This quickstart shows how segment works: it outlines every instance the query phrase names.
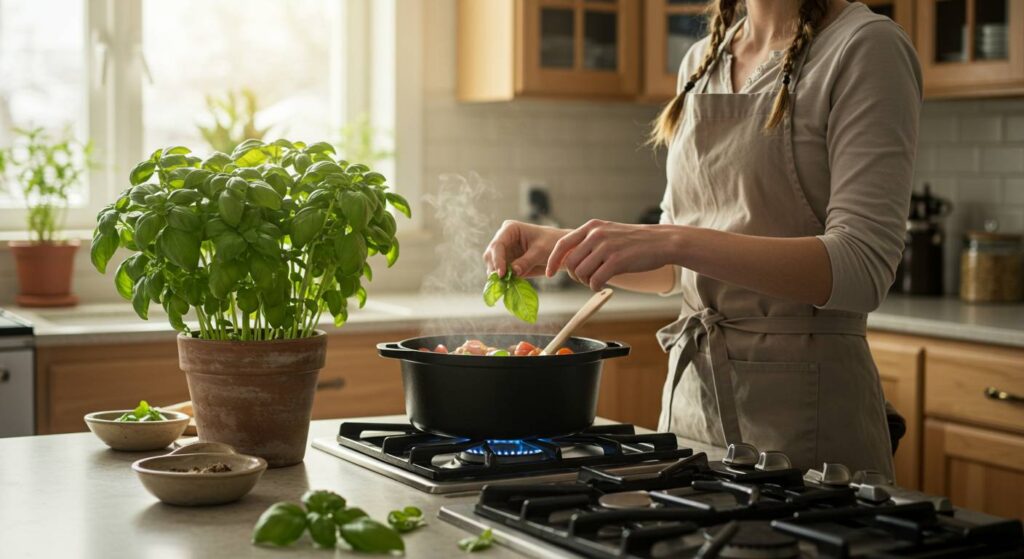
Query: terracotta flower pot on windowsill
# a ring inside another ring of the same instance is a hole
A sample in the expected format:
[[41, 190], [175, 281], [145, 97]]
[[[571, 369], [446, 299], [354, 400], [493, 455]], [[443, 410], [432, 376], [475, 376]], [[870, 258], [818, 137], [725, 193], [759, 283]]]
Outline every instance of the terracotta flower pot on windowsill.
[[73, 306], [78, 303], [78, 297], [71, 293], [74, 258], [80, 244], [77, 240], [58, 242], [13, 241], [8, 244], [15, 259], [19, 288], [19, 292], [15, 300], [18, 305], [28, 307], [64, 307]]

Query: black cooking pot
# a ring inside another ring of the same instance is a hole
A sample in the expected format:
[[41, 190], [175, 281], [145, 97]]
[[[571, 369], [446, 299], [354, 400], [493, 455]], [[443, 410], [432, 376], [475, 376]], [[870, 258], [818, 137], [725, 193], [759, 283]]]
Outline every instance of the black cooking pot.
[[[445, 354], [421, 351], [421, 347], [433, 350], [440, 343], [452, 350], [477, 335], [450, 335], [413, 338], [399, 342], [377, 344], [380, 356], [401, 360], [407, 414], [412, 424], [420, 430], [448, 436], [473, 439], [517, 439], [558, 436], [580, 432], [593, 423], [598, 399], [602, 359], [629, 355], [630, 347], [622, 343], [572, 337], [565, 345], [573, 350], [574, 354], [524, 357], [504, 357]], [[482, 341], [495, 347], [504, 348], [524, 340], [543, 348], [554, 336], [529, 334], [487, 334]]]

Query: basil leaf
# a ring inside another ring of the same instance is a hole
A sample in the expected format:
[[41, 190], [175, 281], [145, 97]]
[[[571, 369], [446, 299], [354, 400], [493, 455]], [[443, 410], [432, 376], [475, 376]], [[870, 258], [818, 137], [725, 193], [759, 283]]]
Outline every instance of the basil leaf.
[[130, 181], [133, 186], [141, 184], [147, 181], [153, 174], [156, 168], [155, 162], [148, 160], [140, 163], [133, 168], [130, 174]]
[[156, 245], [159, 253], [176, 265], [190, 271], [195, 270], [198, 265], [200, 254], [200, 246], [201, 242], [197, 231], [185, 231], [173, 228], [166, 228], [158, 235]]
[[[234, 226], [238, 226], [241, 221], [244, 208], [244, 203], [233, 190], [224, 189], [218, 197], [218, 208], [222, 219], [229, 225]], [[235, 181], [235, 178], [230, 179]]]
[[132, 294], [132, 302], [133, 308], [138, 316], [144, 320], [148, 320], [148, 311], [150, 302], [150, 298], [148, 294], [147, 283], [147, 277], [143, 276], [134, 284]]
[[399, 256], [399, 242], [397, 239], [393, 239], [391, 247], [388, 250], [385, 255], [387, 266], [388, 268], [392, 267], [397, 260]]
[[326, 514], [339, 510], [344, 509], [346, 505], [346, 500], [338, 494], [328, 490], [309, 490], [301, 498], [303, 505], [311, 512]]
[[136, 223], [134, 240], [136, 244], [140, 249], [145, 250], [155, 239], [159, 233], [164, 227], [166, 222], [164, 217], [154, 212], [146, 212]]
[[416, 507], [409, 506], [399, 510], [395, 510], [390, 512], [387, 519], [389, 524], [393, 528], [400, 533], [409, 532], [425, 525], [422, 511]]
[[486, 529], [479, 535], [474, 537], [470, 537], [459, 540], [458, 547], [464, 551], [469, 552], [474, 552], [483, 550], [489, 548], [494, 542], [492, 529]]
[[125, 259], [118, 267], [116, 270], [114, 279], [117, 292], [123, 298], [130, 301], [132, 298], [132, 289], [134, 285], [134, 282], [129, 274], [129, 259]]
[[319, 234], [323, 227], [325, 220], [325, 213], [321, 209], [313, 207], [306, 207], [296, 213], [291, 225], [291, 239], [293, 246], [300, 248], [310, 242]]
[[483, 291], [483, 298], [486, 305], [492, 307], [496, 304], [498, 300], [504, 297], [507, 287], [505, 281], [494, 271], [489, 277]]
[[366, 242], [363, 236], [359, 233], [354, 231], [347, 235], [336, 237], [334, 244], [335, 254], [338, 261], [339, 268], [346, 275], [355, 275], [360, 273], [368, 255], [368, 250]]
[[120, 240], [118, 234], [106, 234], [99, 231], [93, 238], [90, 254], [92, 263], [99, 273], [105, 273], [107, 264], [119, 246]]
[[252, 533], [252, 543], [279, 546], [287, 546], [299, 539], [307, 527], [305, 514], [301, 508], [295, 504], [284, 502], [279, 502], [267, 509], [260, 517]]
[[251, 186], [248, 192], [248, 197], [258, 206], [273, 210], [280, 210], [283, 197], [275, 189], [265, 182], [261, 181], [255, 181]]
[[185, 231], [196, 231], [201, 229], [202, 225], [198, 216], [192, 211], [184, 207], [178, 206], [174, 206], [168, 211], [167, 220], [169, 226]]
[[395, 551], [403, 552], [405, 547], [401, 536], [398, 532], [388, 526], [367, 517], [362, 517], [341, 526], [340, 535], [354, 550], [369, 553], [385, 553]]
[[532, 285], [526, 279], [515, 277], [509, 280], [504, 296], [504, 301], [506, 308], [515, 316], [521, 320], [530, 323], [535, 323], [537, 319], [538, 309], [539, 303], [538, 296]]
[[309, 512], [306, 516], [306, 520], [311, 537], [316, 545], [323, 548], [334, 548], [337, 540], [337, 527], [333, 521], [329, 514], [322, 514], [318, 512]]
[[332, 512], [331, 517], [339, 527], [352, 522], [360, 518], [369, 516], [361, 508], [355, 507], [351, 507]]

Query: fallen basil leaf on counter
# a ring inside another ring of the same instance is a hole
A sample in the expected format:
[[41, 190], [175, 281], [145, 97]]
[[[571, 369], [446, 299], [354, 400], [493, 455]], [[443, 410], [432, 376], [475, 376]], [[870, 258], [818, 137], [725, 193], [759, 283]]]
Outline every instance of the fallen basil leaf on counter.
[[297, 505], [286, 502], [280, 502], [274, 504], [261, 515], [253, 531], [252, 542], [256, 544], [267, 544], [277, 546], [287, 546], [293, 543], [301, 537], [307, 526], [306, 513]]
[[309, 512], [306, 516], [306, 518], [311, 537], [316, 545], [323, 548], [334, 548], [337, 540], [337, 527], [332, 517], [328, 514], [323, 514], [316, 512]]
[[309, 490], [302, 496], [301, 500], [307, 511], [319, 513], [325, 515], [345, 508], [347, 500], [332, 491], [326, 490]]
[[387, 519], [390, 526], [400, 533], [409, 532], [425, 525], [422, 510], [416, 507], [408, 506], [400, 510], [395, 510], [390, 512]]
[[357, 507], [352, 507], [332, 512], [331, 515], [335, 523], [339, 527], [354, 521], [359, 518], [368, 516], [366, 512]]
[[494, 306], [498, 300], [504, 298], [504, 303], [507, 310], [519, 319], [529, 323], [535, 323], [538, 315], [539, 299], [534, 287], [526, 279], [517, 277], [510, 267], [505, 276], [501, 277], [496, 273], [491, 274], [485, 286], [483, 293], [484, 302], [489, 306]]
[[458, 547], [464, 551], [469, 552], [474, 552], [484, 550], [490, 547], [493, 543], [493, 533], [491, 529], [485, 529], [480, 535], [459, 540]]
[[385, 553], [395, 551], [405, 551], [404, 543], [400, 534], [393, 529], [381, 523], [366, 517], [361, 517], [340, 527], [340, 535], [354, 550], [369, 553]]

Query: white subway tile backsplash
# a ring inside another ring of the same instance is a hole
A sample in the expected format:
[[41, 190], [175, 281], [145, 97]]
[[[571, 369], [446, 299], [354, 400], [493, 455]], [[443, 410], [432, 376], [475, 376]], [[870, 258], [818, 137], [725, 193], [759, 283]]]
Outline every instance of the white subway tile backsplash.
[[1002, 199], [1004, 204], [1011, 205], [1019, 205], [1024, 206], [1024, 177], [1017, 177], [1004, 179]]
[[943, 143], [953, 142], [957, 140], [958, 132], [957, 120], [954, 116], [940, 115], [936, 115], [932, 116], [927, 113], [923, 112], [919, 132], [919, 142], [923, 145], [929, 145]]
[[936, 170], [943, 171], [959, 171], [972, 172], [977, 170], [977, 149], [970, 147], [940, 147], [937, 152]]
[[1001, 116], [995, 115], [987, 115], [983, 116], [972, 116], [961, 119], [960, 132], [960, 140], [964, 142], [980, 142], [984, 143], [999, 142], [1002, 138], [1002, 128], [1003, 120]]
[[1024, 142], [1024, 114], [1016, 116], [1011, 116], [1007, 118], [1006, 133], [1006, 140], [1013, 142]]
[[959, 179], [958, 184], [958, 197], [961, 202], [974, 203], [999, 202], [1001, 190], [1001, 181], [997, 178], [970, 177]]
[[1017, 173], [1024, 172], [1024, 147], [984, 147], [981, 153], [981, 171], [985, 173]]

